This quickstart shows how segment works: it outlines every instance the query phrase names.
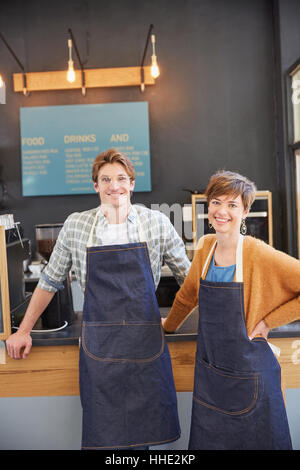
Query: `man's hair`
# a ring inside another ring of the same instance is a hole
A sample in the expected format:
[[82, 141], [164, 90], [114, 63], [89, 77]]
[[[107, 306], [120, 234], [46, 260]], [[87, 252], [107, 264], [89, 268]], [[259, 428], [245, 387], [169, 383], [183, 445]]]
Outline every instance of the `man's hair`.
[[126, 172], [132, 181], [135, 180], [135, 169], [133, 164], [128, 157], [124, 154], [113, 148], [111, 148], [100, 154], [95, 158], [92, 169], [92, 178], [95, 183], [97, 183], [98, 175], [100, 170], [102, 166], [108, 163], [112, 164], [114, 163], [118, 163], [124, 166]]
[[240, 194], [243, 204], [245, 210], [249, 210], [255, 198], [256, 188], [255, 184], [247, 178], [237, 173], [232, 172], [223, 170], [225, 171], [220, 171], [211, 176], [209, 183], [206, 189], [205, 194], [207, 198], [208, 205], [213, 198], [217, 198], [223, 195], [233, 196], [238, 197]]

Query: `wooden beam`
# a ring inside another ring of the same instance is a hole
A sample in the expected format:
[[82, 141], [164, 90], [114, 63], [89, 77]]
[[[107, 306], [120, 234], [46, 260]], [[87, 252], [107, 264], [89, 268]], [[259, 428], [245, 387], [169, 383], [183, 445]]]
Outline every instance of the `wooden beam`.
[[[85, 69], [85, 88], [108, 87], [140, 86], [141, 82], [141, 67], [122, 67], [120, 68], [90, 69]], [[81, 89], [81, 71], [77, 68], [75, 81], [72, 83], [67, 82], [67, 71], [38, 72], [26, 73], [27, 91], [43, 91], [52, 90]], [[14, 92], [23, 92], [23, 81], [21, 73], [13, 74]], [[144, 67], [145, 85], [151, 85], [155, 84], [155, 80], [151, 75], [151, 66]]]
[[10, 305], [8, 280], [7, 261], [6, 249], [5, 228], [2, 226], [0, 226], [0, 281], [1, 293], [0, 298], [1, 306], [0, 314], [2, 318], [0, 325], [0, 340], [6, 340], [11, 333]]

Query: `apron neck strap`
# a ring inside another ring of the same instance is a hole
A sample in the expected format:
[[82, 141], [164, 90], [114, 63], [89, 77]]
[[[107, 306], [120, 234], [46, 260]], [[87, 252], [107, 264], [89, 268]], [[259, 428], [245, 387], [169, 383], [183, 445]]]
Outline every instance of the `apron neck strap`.
[[[97, 209], [93, 222], [92, 227], [90, 231], [88, 240], [87, 245], [88, 248], [92, 246], [93, 246], [93, 242], [92, 244], [93, 238], [93, 234], [95, 230], [95, 228], [98, 218], [98, 211]], [[101, 210], [100, 208], [99, 210]]]
[[240, 234], [239, 237], [237, 249], [236, 254], [236, 282], [238, 282], [242, 283], [243, 281], [243, 246], [244, 236]]
[[[235, 282], [239, 282], [242, 283], [243, 281], [243, 246], [244, 236], [240, 234], [239, 236], [237, 249], [236, 252], [236, 269]], [[204, 279], [204, 275], [206, 274], [209, 262], [210, 262], [217, 243], [217, 239], [213, 245], [206, 259], [202, 272], [201, 278]]]
[[208, 265], [211, 259], [217, 243], [217, 241], [216, 239], [207, 257], [202, 271], [201, 278], [204, 279], [204, 277], [207, 271]]
[[[146, 242], [146, 238], [141, 222], [136, 209], [132, 205], [132, 208], [137, 218], [138, 225], [139, 241], [142, 242]], [[89, 247], [93, 246], [93, 236], [98, 218], [99, 214], [99, 211], [97, 210], [94, 218], [91, 230], [89, 234], [88, 242], [87, 243], [87, 247]], [[102, 208], [98, 209], [101, 210], [101, 209]]]
[[142, 226], [140, 218], [136, 209], [133, 205], [132, 208], [132, 209], [137, 219], [138, 226], [139, 240], [141, 242], [146, 242], [147, 240], [145, 233]]

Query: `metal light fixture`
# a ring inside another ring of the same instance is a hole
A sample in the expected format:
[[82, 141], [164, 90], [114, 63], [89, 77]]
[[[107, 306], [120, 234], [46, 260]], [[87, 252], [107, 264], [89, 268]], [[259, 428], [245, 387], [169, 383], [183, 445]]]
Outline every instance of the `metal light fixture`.
[[[155, 36], [150, 34], [154, 25], [150, 25], [145, 48], [141, 65], [128, 67], [117, 67], [107, 68], [89, 69], [83, 68], [87, 61], [86, 59], [84, 63], [81, 60], [74, 36], [70, 27], [68, 30], [69, 35], [68, 46], [69, 53], [67, 70], [54, 71], [34, 72], [25, 74], [24, 68], [22, 68], [23, 73], [17, 73], [13, 74], [14, 86], [14, 92], [21, 92], [27, 90], [26, 83], [26, 78], [28, 81], [28, 89], [31, 91], [68, 90], [81, 88], [83, 94], [85, 97], [87, 88], [110, 87], [140, 86], [143, 92], [145, 85], [155, 85], [155, 79], [159, 74], [155, 49]], [[143, 66], [150, 38], [152, 42], [152, 65]], [[80, 71], [74, 69], [74, 62], [72, 57], [73, 47], [74, 47], [80, 68]], [[81, 71], [81, 81], [78, 75]]]
[[151, 71], [151, 75], [153, 78], [157, 78], [160, 74], [157, 62], [157, 57], [155, 51], [155, 35], [151, 34], [154, 26], [151, 24], [148, 32], [145, 46], [141, 64], [141, 84], [140, 84], [142, 93], [145, 89], [144, 70], [144, 63], [148, 47], [149, 42], [151, 36], [152, 50], [152, 54], [151, 58], [152, 60]]
[[[7, 42], [1, 32], [0, 34], [0, 38], [3, 42], [7, 48], [18, 64], [22, 71], [23, 90], [23, 94], [28, 97], [29, 93], [27, 90], [27, 84], [25, 68], [24, 67], [12, 49]], [[6, 85], [5, 84], [2, 78], [2, 76], [0, 82], [2, 81], [2, 87]]]
[[70, 73], [71, 79], [72, 77], [72, 82], [68, 79], [71, 83], [75, 81], [75, 75], [71, 53], [72, 44], [74, 44], [74, 47], [80, 67], [81, 71], [81, 83], [82, 93], [85, 97], [86, 93], [85, 78], [85, 76], [84, 68], [80, 56], [74, 36], [72, 31], [69, 27], [68, 31], [71, 39], [68, 40], [69, 50], [69, 68], [68, 75], [70, 71]]

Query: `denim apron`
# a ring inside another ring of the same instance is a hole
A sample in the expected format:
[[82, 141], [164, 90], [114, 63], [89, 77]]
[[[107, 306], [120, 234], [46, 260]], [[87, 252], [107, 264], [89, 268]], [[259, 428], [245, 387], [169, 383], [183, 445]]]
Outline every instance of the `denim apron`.
[[79, 370], [80, 374], [80, 392], [83, 414], [82, 449], [114, 449], [130, 448], [153, 445], [174, 441], [180, 437], [180, 430], [177, 411], [177, 401], [169, 352], [161, 324], [161, 317], [155, 293], [155, 288], [146, 241], [139, 223], [140, 242], [106, 246], [90, 246], [96, 223], [96, 217], [91, 232], [87, 249], [87, 279], [84, 300]]
[[189, 450], [251, 450], [292, 449], [286, 413], [281, 387], [281, 368], [269, 344], [263, 337], [256, 337], [251, 341], [247, 334], [244, 311], [242, 253], [243, 237], [241, 236], [238, 244], [236, 264], [236, 282], [210, 282], [203, 279], [205, 272], [214, 250], [214, 245], [207, 259], [201, 276], [199, 292], [199, 321], [194, 386], [191, 428], [189, 446]]

